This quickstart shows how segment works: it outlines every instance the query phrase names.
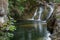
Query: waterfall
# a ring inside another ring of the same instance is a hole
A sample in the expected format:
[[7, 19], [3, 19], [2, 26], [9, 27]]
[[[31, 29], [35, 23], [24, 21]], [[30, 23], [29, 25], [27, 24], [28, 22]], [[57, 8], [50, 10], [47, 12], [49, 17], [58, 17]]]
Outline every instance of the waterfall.
[[[47, 27], [48, 26], [43, 26], [48, 23], [46, 22], [47, 18], [48, 20], [52, 14], [54, 10], [54, 5], [53, 4], [49, 4], [46, 6], [50, 8], [49, 9], [48, 14], [45, 15], [47, 15], [46, 20], [43, 21], [42, 20], [42, 14], [44, 14], [43, 11], [44, 11], [44, 7], [42, 6], [41, 6], [37, 9], [36, 10], [32, 18], [27, 20], [34, 20], [34, 25], [35, 29], [37, 29], [38, 30], [39, 28], [39, 33], [42, 35], [44, 35], [43, 40], [50, 40], [52, 39], [48, 36], [52, 35], [48, 32]], [[36, 16], [38, 16], [38, 19], [35, 19]], [[36, 21], [38, 22], [35, 22]]]
[[47, 5], [50, 9], [50, 10], [47, 16], [47, 19], [49, 19], [52, 14], [54, 10], [54, 5], [52, 4], [48, 5]]
[[[41, 20], [41, 15], [43, 11], [43, 7], [39, 7], [39, 9], [38, 10], [36, 9], [35, 13], [34, 13], [34, 16], [31, 18], [34, 19], [34, 17], [38, 15], [38, 20], [40, 21]], [[38, 14], [39, 14], [39, 15]]]

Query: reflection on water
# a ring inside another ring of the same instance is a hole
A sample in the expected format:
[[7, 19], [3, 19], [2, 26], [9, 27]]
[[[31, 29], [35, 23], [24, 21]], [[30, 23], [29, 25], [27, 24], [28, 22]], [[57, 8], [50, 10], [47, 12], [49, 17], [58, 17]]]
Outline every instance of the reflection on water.
[[19, 20], [16, 25], [18, 25], [17, 29], [14, 33], [15, 35], [13, 39], [14, 40], [52, 40], [49, 38], [50, 32], [49, 34], [46, 27], [46, 23], [40, 23], [40, 21], [28, 20]]
[[[42, 20], [42, 14], [44, 13], [42, 13], [44, 10], [44, 6], [40, 6], [36, 11], [31, 19], [23, 20], [21, 20], [17, 21], [17, 25], [16, 23], [17, 29], [14, 33], [15, 35], [13, 40], [51, 40], [50, 36], [49, 38], [50, 34], [47, 30], [47, 25], [46, 20], [49, 19], [52, 14], [54, 10], [54, 5], [50, 4], [51, 5], [48, 5], [50, 9], [48, 14], [46, 14], [47, 16], [45, 20]], [[38, 19], [35, 19], [35, 16], [38, 16]]]

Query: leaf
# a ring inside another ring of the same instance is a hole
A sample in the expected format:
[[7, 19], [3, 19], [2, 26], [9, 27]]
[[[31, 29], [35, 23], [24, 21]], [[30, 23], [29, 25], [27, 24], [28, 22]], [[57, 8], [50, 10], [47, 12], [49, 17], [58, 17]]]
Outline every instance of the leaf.
[[8, 37], [13, 37], [14, 35], [15, 34], [9, 33], [8, 32]]
[[12, 31], [16, 30], [16, 27], [12, 25], [10, 27], [9, 25], [9, 30]]

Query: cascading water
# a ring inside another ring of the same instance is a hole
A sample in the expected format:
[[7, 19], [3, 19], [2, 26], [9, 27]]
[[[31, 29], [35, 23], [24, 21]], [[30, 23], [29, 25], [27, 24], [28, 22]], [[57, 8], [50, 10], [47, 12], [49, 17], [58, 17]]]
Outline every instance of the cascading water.
[[[39, 7], [39, 9], [38, 10], [36, 9], [36, 12], [34, 13], [34, 16], [32, 17], [33, 20], [36, 15], [38, 15], [38, 20], [41, 21], [41, 15], [44, 9], [43, 6], [42, 7]], [[38, 12], [37, 12], [38, 11]]]
[[[53, 4], [47, 5], [49, 7], [50, 10], [48, 11], [47, 17], [46, 17], [46, 20], [43, 21], [41, 20], [41, 17], [43, 13], [42, 13], [44, 11], [44, 7], [43, 6], [40, 6], [38, 9], [36, 9], [35, 13], [34, 13], [34, 16], [32, 17], [32, 19], [28, 19], [28, 20], [36, 20], [34, 21], [34, 26], [35, 26], [35, 28], [38, 28], [39, 29], [39, 32], [41, 35], [44, 35], [43, 40], [51, 40], [51, 38], [49, 36], [50, 36], [50, 33], [47, 31], [47, 27], [46, 26], [44, 27], [43, 25], [45, 25], [45, 23], [48, 23], [46, 22], [47, 19], [49, 19], [52, 14], [54, 10], [54, 5]], [[38, 15], [38, 19], [35, 19], [35, 16], [37, 16]], [[35, 21], [39, 21], [37, 24]], [[38, 14], [39, 14], [39, 15]]]
[[47, 19], [49, 19], [52, 14], [54, 10], [54, 4], [52, 2], [50, 5], [46, 5], [50, 8], [50, 10], [47, 16]]

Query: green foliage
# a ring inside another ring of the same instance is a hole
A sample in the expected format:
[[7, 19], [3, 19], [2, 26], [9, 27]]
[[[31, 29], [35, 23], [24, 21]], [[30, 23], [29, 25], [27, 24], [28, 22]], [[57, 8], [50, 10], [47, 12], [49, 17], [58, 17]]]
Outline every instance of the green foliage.
[[27, 0], [9, 0], [9, 7], [12, 8], [10, 7], [15, 7], [15, 6], [22, 12], [24, 10], [24, 6], [22, 4]]
[[16, 29], [15, 24], [14, 26], [14, 22], [16, 22], [13, 18], [9, 17], [9, 21], [6, 23], [4, 23], [2, 28], [0, 28], [0, 40], [10, 40], [10, 38], [13, 38], [14, 34], [13, 33]]
[[56, 3], [60, 3], [60, 0], [55, 0]]
[[[9, 11], [12, 16], [19, 17], [22, 15], [23, 15], [23, 14], [26, 8], [28, 10], [26, 11], [31, 11], [31, 10], [27, 8], [29, 8], [33, 9], [31, 8], [33, 4], [34, 6], [36, 1], [37, 0], [9, 0]], [[17, 15], [12, 15], [15, 14]], [[28, 5], [29, 5], [29, 6], [28, 7]]]
[[8, 38], [9, 37], [13, 37], [15, 35], [11, 33], [7, 33]]
[[1, 32], [0, 35], [1, 33], [0, 38], [0, 40], [10, 40], [10, 37], [11, 39], [14, 35], [14, 34], [7, 32]]
[[10, 17], [9, 16], [10, 20], [8, 21], [8, 25], [7, 30], [14, 31], [16, 30], [16, 28], [14, 24], [14, 22], [15, 22], [17, 21], [12, 18]]
[[10, 31], [12, 31], [16, 30], [16, 27], [12, 25], [10, 25], [9, 28]]

